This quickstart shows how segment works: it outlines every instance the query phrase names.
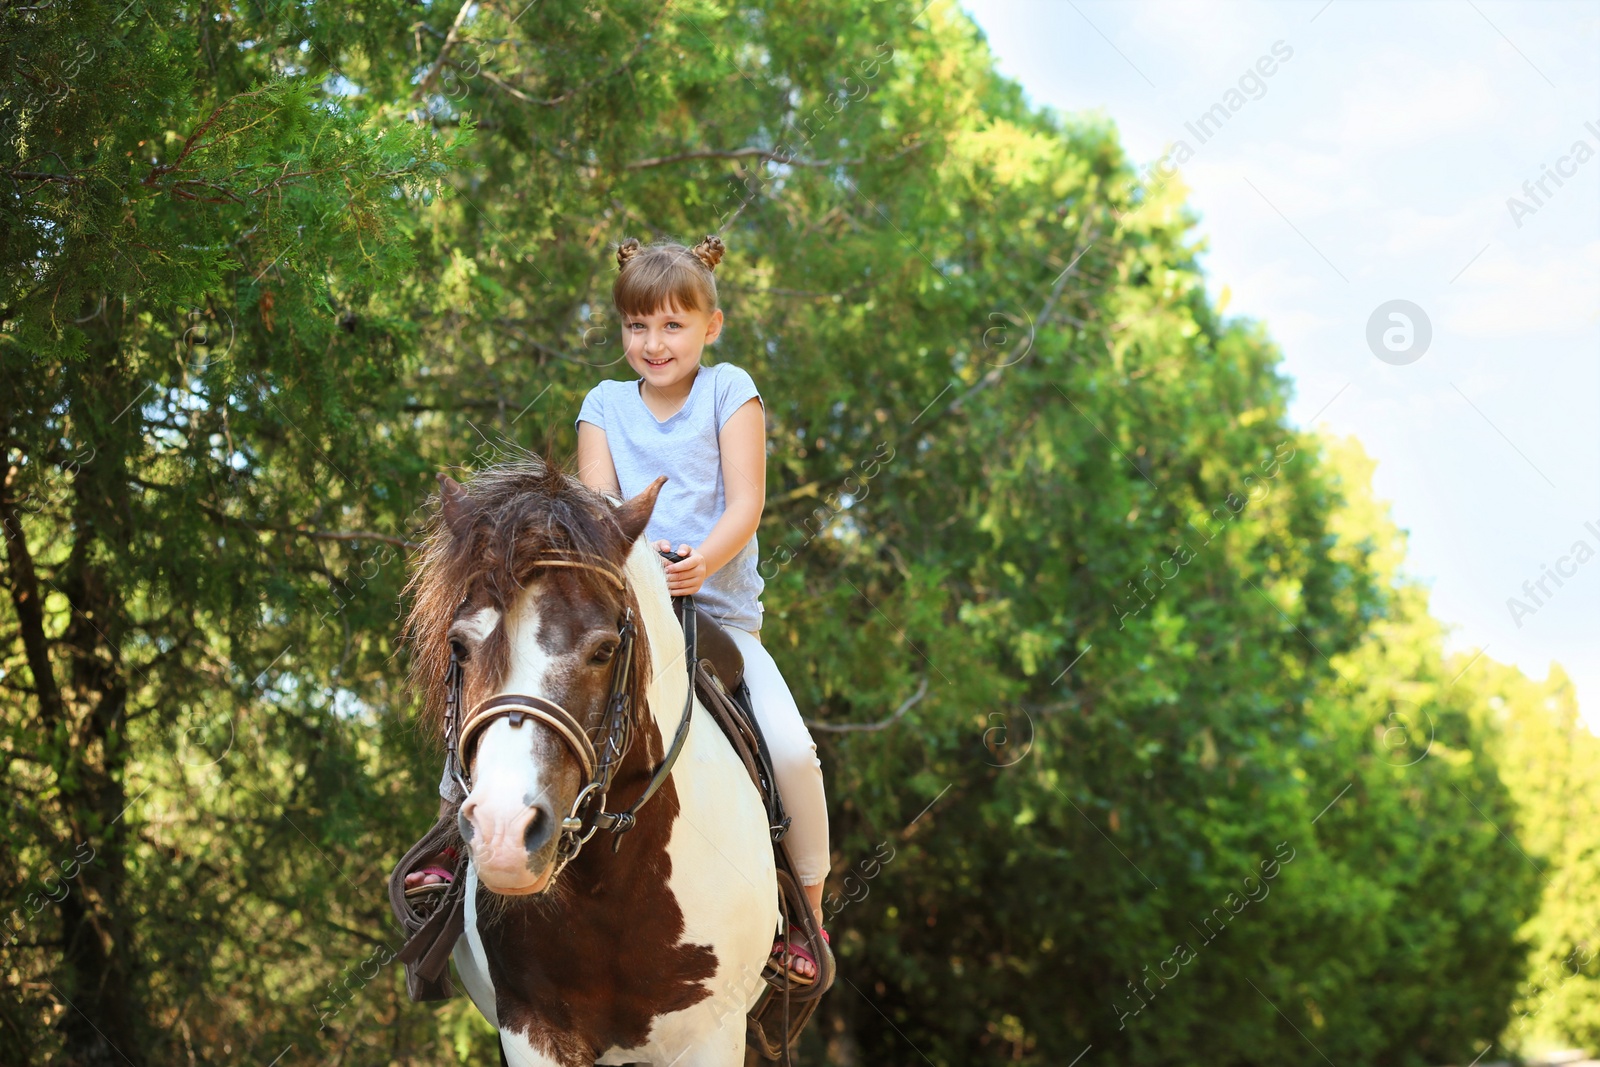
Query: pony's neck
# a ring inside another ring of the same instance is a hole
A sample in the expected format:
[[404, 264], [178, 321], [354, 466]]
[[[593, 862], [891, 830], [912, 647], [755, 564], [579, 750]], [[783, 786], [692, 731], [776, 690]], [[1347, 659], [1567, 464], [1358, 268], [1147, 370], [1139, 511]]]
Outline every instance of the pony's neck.
[[647, 691], [648, 708], [656, 723], [662, 739], [663, 751], [652, 753], [652, 761], [659, 760], [677, 728], [686, 699], [688, 682], [683, 633], [673, 609], [660, 557], [645, 537], [641, 536], [635, 543], [626, 561], [625, 573], [638, 605], [642, 633], [649, 649], [651, 676]]

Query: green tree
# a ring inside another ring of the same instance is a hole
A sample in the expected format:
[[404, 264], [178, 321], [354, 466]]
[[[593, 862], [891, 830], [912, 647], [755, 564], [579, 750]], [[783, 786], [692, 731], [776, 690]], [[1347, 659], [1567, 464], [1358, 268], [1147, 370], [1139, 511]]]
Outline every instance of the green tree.
[[[327, 55], [346, 31], [303, 37], [287, 13], [75, 0], [5, 10], [5, 225], [0, 241], [0, 432], [8, 464], [0, 506], [7, 591], [4, 745], [16, 805], [6, 827], [3, 872], [10, 915], [3, 1059], [86, 1063], [169, 1061], [208, 1047], [193, 1034], [249, 1011], [227, 993], [240, 980], [314, 987], [315, 974], [295, 975], [292, 914], [334, 875], [311, 870], [297, 829], [328, 843], [365, 837], [374, 788], [344, 794], [348, 780], [381, 786], [369, 740], [341, 725], [364, 677], [379, 688], [386, 612], [332, 612], [333, 630], [317, 618], [329, 595], [327, 549], [358, 557], [383, 539], [325, 539], [371, 518], [396, 526], [397, 487], [416, 462], [360, 416], [396, 379], [406, 326], [372, 301], [410, 262], [405, 230], [420, 201], [439, 194], [450, 147], [426, 127], [382, 120], [341, 97]], [[363, 929], [348, 936], [358, 944], [382, 936], [376, 901], [350, 901]], [[339, 908], [301, 927], [339, 926]], [[219, 764], [229, 746], [254, 751]]]
[[1600, 870], [1595, 859], [1600, 849], [1600, 739], [1579, 719], [1575, 688], [1558, 664], [1541, 683], [1487, 657], [1457, 656], [1474, 717], [1495, 733], [1502, 777], [1515, 804], [1515, 837], [1544, 874], [1542, 903], [1521, 932], [1531, 945], [1529, 962], [1505, 1042], [1525, 1055], [1574, 1047], [1600, 1048], [1600, 1015], [1595, 994], [1600, 983]]

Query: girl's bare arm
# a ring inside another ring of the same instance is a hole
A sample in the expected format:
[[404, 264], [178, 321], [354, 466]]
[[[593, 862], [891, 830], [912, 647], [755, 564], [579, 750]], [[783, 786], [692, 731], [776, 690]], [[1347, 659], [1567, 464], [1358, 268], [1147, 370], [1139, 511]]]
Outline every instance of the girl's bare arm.
[[591, 488], [621, 497], [621, 490], [605, 432], [602, 428], [583, 420], [578, 425], [578, 472], [580, 480]]

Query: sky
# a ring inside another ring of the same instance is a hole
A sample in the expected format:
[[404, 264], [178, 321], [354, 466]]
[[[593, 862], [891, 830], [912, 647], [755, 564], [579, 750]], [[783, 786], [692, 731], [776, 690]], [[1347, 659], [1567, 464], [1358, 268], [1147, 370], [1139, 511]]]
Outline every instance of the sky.
[[1293, 388], [1292, 423], [1356, 439], [1377, 462], [1373, 489], [1409, 537], [1406, 572], [1430, 589], [1431, 612], [1448, 627], [1447, 650], [1481, 651], [1540, 680], [1557, 661], [1576, 682], [1583, 718], [1600, 731], [1600, 2], [1458, 0], [1207, 2], [1172, 0], [962, 0], [988, 39], [1001, 72], [1021, 84], [1033, 104], [1066, 114], [1098, 112], [1116, 124], [1129, 159], [1142, 170], [1170, 152], [1198, 217], [1208, 289], [1229, 313], [1260, 320], [1280, 347]]

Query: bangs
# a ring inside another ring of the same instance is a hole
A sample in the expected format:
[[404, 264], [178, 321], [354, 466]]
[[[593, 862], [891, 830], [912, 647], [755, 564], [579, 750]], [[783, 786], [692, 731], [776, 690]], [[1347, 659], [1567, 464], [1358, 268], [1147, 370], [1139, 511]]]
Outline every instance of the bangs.
[[666, 310], [712, 312], [718, 307], [714, 274], [687, 248], [668, 245], [642, 249], [620, 272], [613, 286], [613, 302], [619, 313], [626, 316], [643, 316]]

